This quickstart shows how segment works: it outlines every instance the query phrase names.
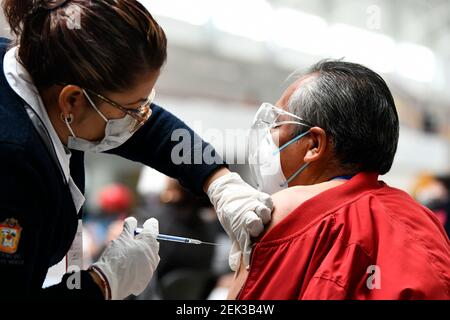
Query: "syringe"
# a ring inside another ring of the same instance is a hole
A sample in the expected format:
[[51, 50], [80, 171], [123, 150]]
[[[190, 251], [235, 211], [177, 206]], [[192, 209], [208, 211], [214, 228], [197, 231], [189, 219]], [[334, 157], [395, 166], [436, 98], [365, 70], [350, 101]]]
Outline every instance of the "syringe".
[[[188, 244], [193, 244], [200, 245], [198, 244], [215, 245], [221, 245], [219, 244], [208, 242], [204, 242], [200, 240], [196, 239], [189, 238], [176, 236], [162, 234], [158, 234], [156, 238], [157, 240], [175, 242], [183, 243]], [[135, 231], [135, 235], [141, 233], [143, 229], [141, 228], [136, 228]]]

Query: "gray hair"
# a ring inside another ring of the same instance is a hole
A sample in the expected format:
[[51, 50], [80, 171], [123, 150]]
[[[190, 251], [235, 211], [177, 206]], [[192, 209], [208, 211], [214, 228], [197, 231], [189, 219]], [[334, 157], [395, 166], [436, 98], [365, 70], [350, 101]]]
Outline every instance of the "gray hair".
[[[393, 97], [385, 81], [377, 74], [371, 70], [359, 64], [332, 60], [324, 60], [316, 64], [308, 71], [307, 75], [313, 75], [299, 86], [293, 93], [288, 102], [288, 110], [313, 125], [324, 129], [331, 140], [337, 160], [344, 167], [351, 168], [355, 171], [374, 171], [384, 175], [390, 170], [397, 148], [399, 133], [399, 121]], [[300, 127], [293, 134], [299, 134], [308, 130], [308, 127]]]

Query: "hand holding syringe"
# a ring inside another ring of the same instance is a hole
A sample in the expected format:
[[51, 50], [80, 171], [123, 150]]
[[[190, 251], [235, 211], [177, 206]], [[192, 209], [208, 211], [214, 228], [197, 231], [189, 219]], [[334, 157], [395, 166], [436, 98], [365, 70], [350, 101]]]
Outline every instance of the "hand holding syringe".
[[[162, 234], [158, 234], [156, 238], [157, 240], [164, 241], [176, 242], [188, 244], [193, 244], [200, 245], [198, 244], [215, 245], [221, 245], [219, 244], [208, 242], [204, 242], [200, 240], [190, 238], [175, 236]], [[142, 228], [137, 228], [136, 227], [135, 232], [136, 235], [142, 232]]]

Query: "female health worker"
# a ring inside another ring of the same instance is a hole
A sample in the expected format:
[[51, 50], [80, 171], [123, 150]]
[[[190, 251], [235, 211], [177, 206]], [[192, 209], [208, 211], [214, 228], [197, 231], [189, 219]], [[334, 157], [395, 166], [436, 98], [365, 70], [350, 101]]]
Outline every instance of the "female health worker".
[[[68, 257], [75, 261], [79, 258], [74, 240], [81, 219], [84, 200], [84, 152], [105, 152], [143, 163], [180, 180], [182, 184], [199, 194], [206, 192], [215, 207], [219, 219], [233, 243], [229, 261], [233, 270], [240, 264], [241, 252], [248, 266], [251, 247], [251, 236], [257, 236], [271, 217], [272, 205], [270, 196], [253, 189], [236, 174], [229, 171], [212, 148], [176, 117], [153, 103], [156, 83], [166, 59], [166, 38], [164, 32], [143, 5], [134, 0], [2, 0], [3, 9], [16, 41], [0, 39], [0, 156], [0, 279], [3, 295], [9, 297], [119, 299], [142, 292], [148, 283], [159, 261], [159, 245], [155, 238], [158, 231], [157, 221], [150, 219], [144, 225], [144, 231], [135, 237], [136, 219], [127, 218], [122, 234], [109, 245], [99, 260], [87, 270], [66, 274], [61, 283], [46, 289], [42, 287], [48, 268], [60, 261], [69, 252]], [[172, 150], [178, 142], [171, 139], [173, 130], [187, 130], [195, 142], [187, 152], [191, 156], [209, 149], [215, 161], [204, 161], [200, 164], [180, 163], [172, 159]]]

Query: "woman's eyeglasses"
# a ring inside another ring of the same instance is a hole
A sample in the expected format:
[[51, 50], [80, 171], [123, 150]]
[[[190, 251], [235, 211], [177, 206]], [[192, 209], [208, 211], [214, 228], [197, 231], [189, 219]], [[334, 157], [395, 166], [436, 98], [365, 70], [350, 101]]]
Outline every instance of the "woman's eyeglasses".
[[152, 90], [146, 101], [137, 108], [128, 108], [112, 100], [89, 89], [85, 89], [88, 93], [93, 95], [99, 99], [103, 101], [120, 110], [126, 114], [129, 115], [135, 119], [137, 123], [130, 131], [134, 133], [136, 131], [148, 120], [152, 113], [152, 111], [150, 107], [154, 100], [156, 93], [154, 88]]

